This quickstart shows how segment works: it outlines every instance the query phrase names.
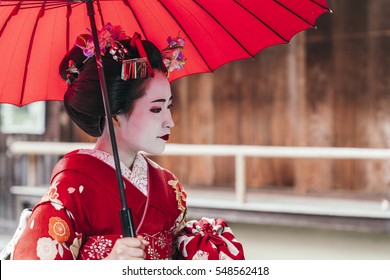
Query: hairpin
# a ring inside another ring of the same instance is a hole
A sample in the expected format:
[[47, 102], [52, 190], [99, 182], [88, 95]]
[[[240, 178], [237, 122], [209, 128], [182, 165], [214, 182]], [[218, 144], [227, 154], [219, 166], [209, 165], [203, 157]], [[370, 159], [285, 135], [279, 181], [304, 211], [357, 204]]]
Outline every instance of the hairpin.
[[70, 60], [69, 63], [68, 67], [66, 71], [68, 74], [66, 75], [67, 79], [66, 82], [70, 84], [75, 80], [79, 73], [79, 71], [77, 67], [75, 62], [72, 60]]
[[113, 42], [109, 51], [109, 52], [112, 56], [114, 60], [119, 61], [124, 60], [128, 52], [127, 48], [124, 47], [121, 43], [117, 42]]
[[[141, 36], [139, 33], [135, 32], [130, 42], [130, 46], [136, 48], [139, 54], [141, 59], [143, 58], [146, 60], [141, 63], [145, 63], [147, 71], [147, 72], [151, 78], [152, 77], [154, 76], [154, 72], [151, 66], [149, 61], [145, 50], [142, 44], [141, 40]], [[135, 67], [135, 71], [138, 71], [137, 67], [136, 69]], [[144, 69], [142, 68], [141, 68], [142, 70]]]
[[143, 57], [139, 58], [136, 58], [132, 59], [122, 60], [122, 65], [121, 78], [122, 80], [135, 79], [143, 78], [147, 77], [148, 71], [148, 63], [147, 58]]

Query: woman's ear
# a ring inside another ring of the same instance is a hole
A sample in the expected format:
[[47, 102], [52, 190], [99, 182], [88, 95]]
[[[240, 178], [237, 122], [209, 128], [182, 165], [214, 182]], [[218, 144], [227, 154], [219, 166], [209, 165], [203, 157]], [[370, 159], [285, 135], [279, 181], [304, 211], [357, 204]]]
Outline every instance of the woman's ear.
[[112, 117], [114, 129], [116, 127], [120, 127], [120, 121], [118, 117], [116, 116], [118, 115], [113, 115]]

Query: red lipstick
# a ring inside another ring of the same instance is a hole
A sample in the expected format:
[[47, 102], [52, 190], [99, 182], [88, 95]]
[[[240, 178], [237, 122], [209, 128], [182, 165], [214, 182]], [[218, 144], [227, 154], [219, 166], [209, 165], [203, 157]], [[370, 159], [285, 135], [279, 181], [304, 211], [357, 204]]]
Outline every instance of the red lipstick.
[[160, 138], [166, 141], [170, 140], [169, 139], [169, 134], [167, 134], [160, 137]]

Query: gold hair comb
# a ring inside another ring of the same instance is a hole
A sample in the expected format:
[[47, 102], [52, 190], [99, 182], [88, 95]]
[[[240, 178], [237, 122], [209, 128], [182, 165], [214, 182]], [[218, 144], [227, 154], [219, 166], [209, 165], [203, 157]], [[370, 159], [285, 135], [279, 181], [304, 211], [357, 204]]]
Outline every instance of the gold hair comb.
[[121, 78], [122, 80], [135, 79], [143, 78], [147, 77], [148, 70], [147, 59], [148, 58], [143, 57], [141, 58], [136, 58], [132, 59], [122, 60], [122, 69]]

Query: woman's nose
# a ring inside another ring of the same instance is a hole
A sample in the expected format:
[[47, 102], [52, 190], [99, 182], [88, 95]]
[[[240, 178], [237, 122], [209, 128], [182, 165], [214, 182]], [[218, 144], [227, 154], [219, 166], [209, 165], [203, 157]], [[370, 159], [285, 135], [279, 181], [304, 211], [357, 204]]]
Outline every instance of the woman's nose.
[[174, 122], [172, 118], [171, 112], [169, 111], [168, 111], [165, 121], [163, 123], [163, 127], [166, 128], [170, 128], [174, 127]]

